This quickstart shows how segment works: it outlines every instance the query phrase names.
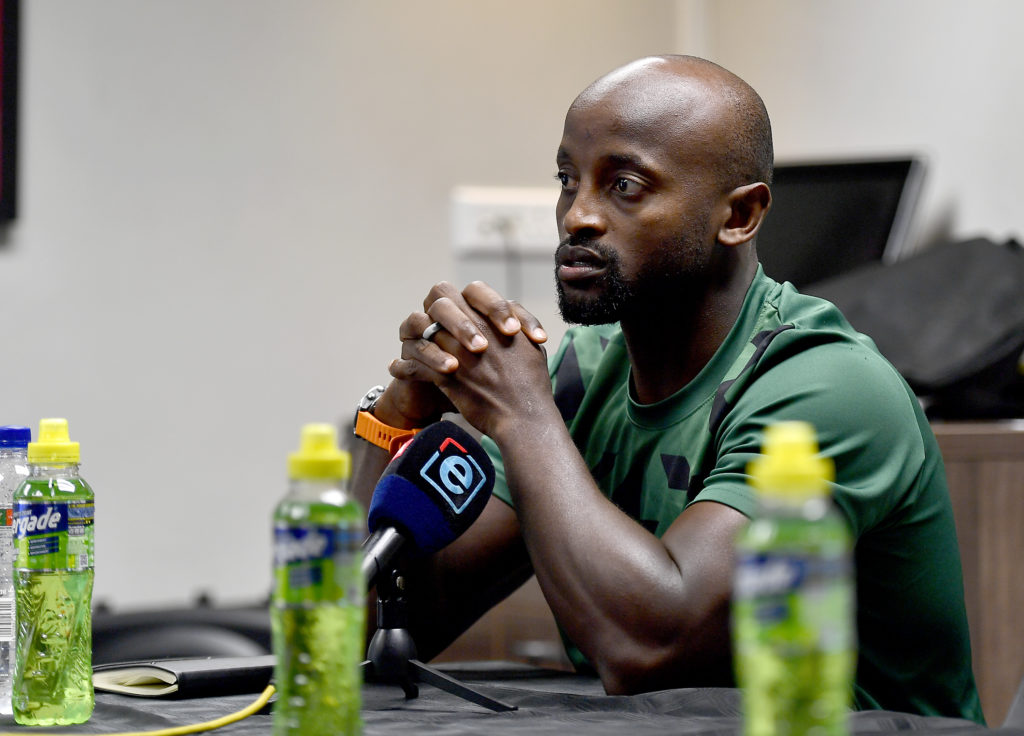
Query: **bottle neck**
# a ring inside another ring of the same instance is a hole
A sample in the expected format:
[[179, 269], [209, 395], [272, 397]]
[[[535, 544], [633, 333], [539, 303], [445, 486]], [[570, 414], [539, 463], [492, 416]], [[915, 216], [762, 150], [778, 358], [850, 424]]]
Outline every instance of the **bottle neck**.
[[37, 463], [29, 465], [30, 473], [30, 477], [38, 477], [49, 478], [79, 476], [79, 463]]
[[17, 458], [27, 458], [27, 448], [17, 447], [0, 447], [0, 458], [8, 458], [12, 457]]
[[331, 503], [344, 503], [349, 497], [347, 479], [326, 479], [293, 478], [289, 479], [289, 494], [292, 498], [302, 500], [327, 500]]

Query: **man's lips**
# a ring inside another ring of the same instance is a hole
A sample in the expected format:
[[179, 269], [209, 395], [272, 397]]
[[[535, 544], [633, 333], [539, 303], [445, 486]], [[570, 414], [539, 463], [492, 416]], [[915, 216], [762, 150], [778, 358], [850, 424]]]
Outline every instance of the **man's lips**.
[[606, 267], [606, 260], [595, 250], [582, 246], [560, 246], [556, 252], [557, 277], [563, 281], [574, 281], [593, 278], [603, 273]]

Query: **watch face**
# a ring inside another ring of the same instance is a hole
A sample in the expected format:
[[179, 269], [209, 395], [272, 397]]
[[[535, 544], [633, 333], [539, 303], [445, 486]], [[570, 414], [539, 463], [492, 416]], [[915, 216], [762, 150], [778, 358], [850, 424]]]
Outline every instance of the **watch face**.
[[384, 391], [384, 386], [375, 386], [366, 393], [359, 403], [358, 408], [359, 411], [370, 411], [372, 414], [372, 410]]

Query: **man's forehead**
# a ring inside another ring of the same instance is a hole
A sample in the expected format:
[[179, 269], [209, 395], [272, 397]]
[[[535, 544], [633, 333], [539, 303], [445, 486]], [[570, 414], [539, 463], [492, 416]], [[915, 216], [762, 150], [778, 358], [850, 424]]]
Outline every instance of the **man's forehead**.
[[[570, 108], [566, 118], [559, 154], [572, 157], [585, 151], [590, 153], [633, 155], [643, 158], [668, 156], [691, 159], [698, 155], [702, 158], [708, 153], [706, 149], [719, 130], [718, 117], [713, 104], [708, 104], [705, 91], [698, 89], [682, 90], [677, 86], [666, 87], [650, 86], [639, 89], [623, 87]], [[591, 147], [600, 141], [598, 149]]]
[[717, 102], [719, 88], [698, 71], [692, 72], [677, 65], [669, 65], [661, 60], [643, 60], [626, 66], [598, 80], [577, 97], [567, 113], [567, 127], [571, 118], [584, 119], [591, 125], [598, 125], [613, 130], [639, 130], [650, 127], [663, 127], [680, 132], [682, 128], [691, 128], [700, 123], [712, 125], [719, 121], [722, 111]]

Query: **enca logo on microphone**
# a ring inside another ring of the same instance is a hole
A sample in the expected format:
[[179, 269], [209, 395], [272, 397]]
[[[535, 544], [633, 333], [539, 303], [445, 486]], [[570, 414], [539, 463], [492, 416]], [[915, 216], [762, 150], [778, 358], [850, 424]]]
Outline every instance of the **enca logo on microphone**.
[[441, 444], [439, 448], [420, 469], [420, 475], [435, 488], [457, 514], [461, 514], [467, 507], [483, 485], [486, 477], [477, 460], [452, 438], [448, 437]]

